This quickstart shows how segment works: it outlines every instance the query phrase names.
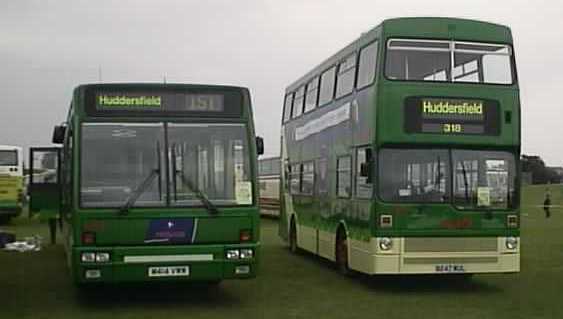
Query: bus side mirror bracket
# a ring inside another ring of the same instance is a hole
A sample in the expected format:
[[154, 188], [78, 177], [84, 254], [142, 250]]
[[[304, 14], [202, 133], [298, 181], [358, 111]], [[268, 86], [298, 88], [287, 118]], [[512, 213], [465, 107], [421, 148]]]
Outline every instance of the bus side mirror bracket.
[[256, 138], [256, 145], [257, 155], [263, 155], [264, 153], [264, 141], [262, 137], [258, 136]]
[[52, 139], [52, 143], [57, 144], [61, 144], [64, 142], [64, 138], [66, 131], [66, 126], [62, 125], [60, 125], [54, 127]]

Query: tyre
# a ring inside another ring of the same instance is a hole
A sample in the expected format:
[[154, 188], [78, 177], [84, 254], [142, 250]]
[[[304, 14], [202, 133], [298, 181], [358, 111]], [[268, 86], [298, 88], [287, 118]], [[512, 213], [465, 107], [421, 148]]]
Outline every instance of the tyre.
[[290, 223], [289, 242], [289, 249], [292, 253], [296, 254], [298, 251], [297, 240], [297, 236], [296, 225], [294, 219], [292, 218]]
[[336, 246], [336, 250], [335, 255], [337, 270], [343, 275], [348, 276], [351, 272], [349, 267], [348, 258], [348, 244], [346, 235], [342, 227], [337, 233]]

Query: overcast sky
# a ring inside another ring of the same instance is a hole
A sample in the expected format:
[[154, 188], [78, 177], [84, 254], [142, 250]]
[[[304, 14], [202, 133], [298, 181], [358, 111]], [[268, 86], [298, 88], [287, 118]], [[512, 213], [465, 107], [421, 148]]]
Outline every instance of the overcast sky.
[[477, 19], [508, 25], [512, 28], [520, 82], [523, 116], [523, 153], [541, 155], [549, 165], [563, 166], [563, 106], [561, 102], [563, 63], [563, 5], [557, 1], [428, 1], [413, 1], [257, 0], [155, 1], [0, 0], [0, 144], [12, 144], [25, 146], [45, 145], [50, 142], [52, 127], [65, 119], [73, 88], [79, 84], [99, 81], [99, 68], [103, 82], [162, 82], [165, 75], [167, 82], [227, 84], [250, 87], [253, 97], [257, 133], [265, 137], [267, 155], [277, 155], [279, 151], [280, 119], [284, 88], [326, 58], [386, 18], [405, 16], [447, 16]]

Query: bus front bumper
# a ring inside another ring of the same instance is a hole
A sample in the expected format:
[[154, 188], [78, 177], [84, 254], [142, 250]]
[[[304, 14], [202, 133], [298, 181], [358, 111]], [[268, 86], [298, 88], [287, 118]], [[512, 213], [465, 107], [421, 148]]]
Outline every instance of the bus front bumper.
[[[256, 277], [259, 254], [259, 243], [249, 243], [247, 244], [175, 246], [138, 246], [126, 247], [122, 246], [112, 247], [74, 247], [72, 251], [73, 269], [73, 276], [76, 283], [99, 283], [167, 281], [219, 281], [225, 279], [247, 279]], [[241, 249], [247, 251], [252, 249], [252, 257], [240, 258]], [[227, 258], [227, 251], [239, 251], [239, 258]], [[85, 257], [92, 258], [92, 253], [94, 261], [84, 261]], [[109, 254], [109, 261], [103, 261], [106, 256], [103, 254]]]
[[[520, 252], [519, 237], [515, 248], [511, 249], [506, 247], [506, 237], [483, 238], [470, 237], [466, 238], [400, 238], [394, 237], [392, 248], [385, 251], [381, 249], [378, 238], [372, 238], [368, 247], [363, 247], [363, 252], [372, 251], [368, 256], [364, 255], [363, 261], [353, 265], [356, 256], [351, 256], [351, 267], [369, 274], [436, 274], [515, 273], [520, 271]], [[356, 254], [352, 246], [350, 254]]]

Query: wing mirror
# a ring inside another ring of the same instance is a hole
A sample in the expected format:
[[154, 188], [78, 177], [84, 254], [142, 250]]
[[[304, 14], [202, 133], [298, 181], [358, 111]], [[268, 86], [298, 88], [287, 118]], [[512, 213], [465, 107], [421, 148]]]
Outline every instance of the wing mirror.
[[57, 144], [63, 144], [66, 131], [66, 126], [62, 125], [60, 125], [54, 127], [52, 139], [52, 143]]
[[256, 145], [257, 155], [263, 155], [264, 153], [264, 141], [262, 137], [258, 136], [256, 138]]

